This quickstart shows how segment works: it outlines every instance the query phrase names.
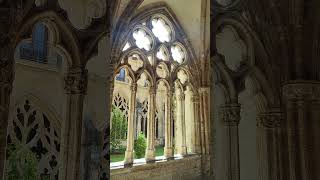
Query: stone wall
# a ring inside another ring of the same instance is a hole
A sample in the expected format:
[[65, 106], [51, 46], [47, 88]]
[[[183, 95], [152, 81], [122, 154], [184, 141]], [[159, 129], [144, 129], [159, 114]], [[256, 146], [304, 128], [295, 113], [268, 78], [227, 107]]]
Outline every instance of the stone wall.
[[199, 180], [203, 179], [201, 174], [201, 156], [197, 155], [192, 155], [194, 156], [187, 157], [183, 159], [161, 162], [157, 162], [153, 164], [146, 164], [129, 168], [126, 168], [111, 170], [111, 180]]

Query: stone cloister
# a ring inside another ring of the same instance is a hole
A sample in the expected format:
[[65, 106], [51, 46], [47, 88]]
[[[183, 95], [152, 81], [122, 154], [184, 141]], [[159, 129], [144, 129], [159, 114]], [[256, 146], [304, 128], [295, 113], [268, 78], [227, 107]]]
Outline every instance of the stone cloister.
[[[202, 158], [201, 153], [206, 151], [205, 142], [208, 142], [208, 87], [205, 80], [201, 80], [204, 72], [200, 71], [200, 64], [208, 60], [208, 39], [192, 33], [193, 26], [184, 26], [192, 17], [182, 18], [184, 25], [181, 24], [181, 11], [178, 18], [175, 13], [182, 2], [160, 2], [154, 3], [146, 1], [110, 2], [99, 0], [77, 2], [48, 0], [44, 1], [9, 1], [5, 0], [0, 2], [0, 10], [7, 19], [1, 19], [1, 64], [1, 92], [0, 105], [1, 124], [5, 127], [0, 132], [0, 167], [1, 179], [8, 178], [10, 163], [8, 147], [15, 145], [35, 155], [37, 173], [41, 178], [58, 179], [100, 179], [107, 180], [110, 172], [113, 179], [132, 175], [124, 173], [128, 168], [135, 169], [133, 157], [133, 140], [140, 130], [146, 133], [147, 139], [146, 159], [147, 163], [142, 166], [148, 169], [151, 165], [156, 167], [149, 177], [156, 177], [163, 173], [163, 167], [181, 170], [167, 173], [167, 177], [202, 177]], [[109, 147], [110, 109], [116, 98], [127, 101], [122, 106], [127, 111], [128, 127], [125, 159], [123, 164], [132, 166], [110, 171]], [[197, 17], [207, 21], [208, 8], [201, 9], [207, 5], [208, 1], [201, 3], [193, 2]], [[157, 144], [164, 144], [164, 158], [161, 163], [150, 163], [156, 159], [154, 149]], [[123, 82], [116, 80], [121, 70], [124, 70], [127, 81]], [[200, 26], [200, 22], [194, 21], [190, 24], [199, 29], [208, 28]], [[142, 106], [144, 113], [139, 113], [136, 105]], [[143, 172], [132, 176], [137, 178], [143, 176]], [[137, 115], [144, 116], [144, 120], [138, 121]], [[193, 44], [201, 44], [201, 48], [195, 48]], [[176, 154], [183, 155], [176, 159]]]
[[[32, 169], [40, 179], [79, 180], [167, 179], [206, 180], [319, 180], [320, 154], [319, 132], [320, 102], [320, 37], [320, 1], [314, 0], [105, 0], [0, 0], [0, 180], [7, 180], [12, 174], [17, 157], [32, 159]], [[110, 163], [110, 139], [112, 106], [118, 107], [124, 114], [127, 122], [127, 130], [123, 139], [125, 154], [120, 166]], [[134, 159], [134, 142], [140, 132], [144, 132], [147, 142], [144, 159]], [[160, 144], [164, 149], [163, 157], [156, 156], [155, 149]], [[13, 157], [14, 151], [19, 156]]]

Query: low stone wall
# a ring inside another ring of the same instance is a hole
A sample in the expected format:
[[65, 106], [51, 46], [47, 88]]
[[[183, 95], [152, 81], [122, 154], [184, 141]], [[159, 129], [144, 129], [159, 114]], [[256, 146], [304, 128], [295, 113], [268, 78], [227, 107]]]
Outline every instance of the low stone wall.
[[186, 157], [182, 159], [176, 160], [167, 161], [141, 165], [128, 168], [124, 168], [111, 170], [111, 180], [203, 180], [201, 170], [201, 155], [194, 155], [192, 156]]

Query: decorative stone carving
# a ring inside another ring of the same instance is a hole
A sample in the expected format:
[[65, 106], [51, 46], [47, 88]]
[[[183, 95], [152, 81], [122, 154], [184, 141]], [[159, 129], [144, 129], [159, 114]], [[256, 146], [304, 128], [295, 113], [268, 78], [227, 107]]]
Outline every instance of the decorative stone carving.
[[156, 69], [156, 72], [159, 77], [164, 78], [164, 79], [168, 77], [169, 73], [169, 71], [166, 65], [164, 64], [159, 64]]
[[71, 69], [65, 78], [65, 89], [67, 94], [85, 94], [87, 89], [88, 77], [88, 71], [81, 68], [73, 68], [75, 69]]
[[179, 70], [178, 75], [177, 73], [178, 78], [182, 84], [185, 84], [188, 80], [188, 76], [184, 70]]
[[164, 61], [169, 61], [169, 52], [167, 48], [163, 45], [162, 44], [158, 51], [156, 55], [157, 58]]
[[138, 85], [144, 87], [148, 86], [148, 84], [147, 77], [145, 73], [142, 73], [138, 81], [137, 82]]
[[134, 54], [132, 55], [128, 58], [128, 62], [131, 67], [133, 71], [136, 71], [143, 67], [143, 63], [144, 64], [139, 55], [138, 54]]
[[297, 82], [293, 82], [289, 84], [284, 85], [283, 88], [283, 96], [288, 100], [320, 100], [320, 83], [316, 82], [308, 81], [299, 81]]
[[60, 144], [61, 137], [60, 136], [60, 130], [61, 128], [58, 124], [58, 119], [56, 119], [47, 112], [43, 112], [40, 107], [34, 104], [35, 103], [27, 98], [25, 100], [18, 104], [13, 113], [14, 113], [13, 118], [9, 121], [8, 130], [8, 144], [12, 143], [21, 145], [23, 148], [27, 148], [31, 151], [37, 155], [38, 165], [37, 169], [39, 174], [47, 172], [51, 180], [52, 179], [57, 179], [59, 171], [58, 170], [59, 166]]
[[230, 126], [238, 126], [239, 123], [241, 118], [240, 115], [240, 105], [238, 104], [228, 104], [228, 105], [220, 107], [220, 112], [219, 112], [222, 119], [225, 124], [225, 125]]
[[133, 92], [136, 92], [137, 90], [137, 85], [138, 84], [134, 83], [130, 86], [130, 90]]
[[275, 128], [279, 127], [282, 119], [283, 118], [281, 113], [277, 112], [271, 112], [269, 113], [263, 113], [259, 115], [258, 114], [257, 121], [257, 127], [268, 128]]

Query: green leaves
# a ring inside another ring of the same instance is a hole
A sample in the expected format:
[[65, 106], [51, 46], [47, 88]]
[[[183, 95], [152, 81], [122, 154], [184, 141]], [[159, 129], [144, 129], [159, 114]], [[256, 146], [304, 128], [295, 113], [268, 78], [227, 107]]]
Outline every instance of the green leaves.
[[127, 126], [127, 122], [125, 117], [121, 110], [117, 107], [113, 106], [112, 110], [111, 119], [112, 122], [110, 134], [110, 139], [111, 151], [117, 151], [121, 149], [122, 145], [121, 146], [121, 141], [122, 139], [126, 139]]
[[38, 162], [35, 154], [29, 150], [29, 149], [18, 144], [9, 144], [8, 147], [8, 157], [9, 155], [7, 162], [7, 174], [8, 180], [15, 180], [19, 179], [24, 180], [34, 180], [39, 179], [39, 177], [37, 173]]
[[136, 158], [143, 158], [145, 154], [146, 146], [146, 140], [145, 135], [141, 132], [140, 132], [137, 138], [134, 143], [134, 149]]

